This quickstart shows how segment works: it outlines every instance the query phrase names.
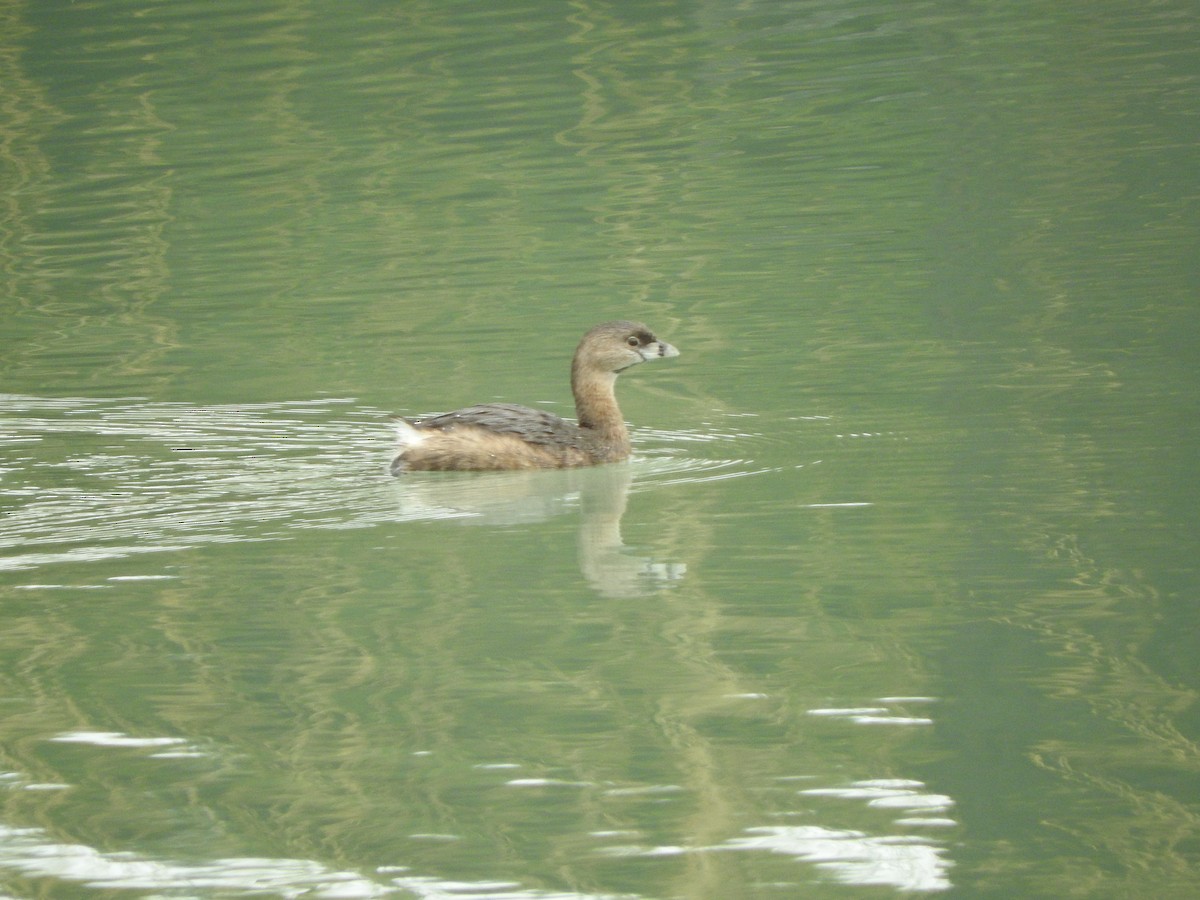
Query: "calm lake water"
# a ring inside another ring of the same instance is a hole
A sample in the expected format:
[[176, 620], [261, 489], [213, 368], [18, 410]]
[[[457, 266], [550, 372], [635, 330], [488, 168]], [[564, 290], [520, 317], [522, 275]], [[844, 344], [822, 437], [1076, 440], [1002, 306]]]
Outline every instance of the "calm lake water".
[[[1192, 897], [1200, 878], [1200, 253], [1200, 47], [1194, 3], [713, 2], [555, 3], [24, 0], [0, 5], [0, 896], [554, 898], [1029, 897]], [[616, 317], [643, 319], [683, 355], [624, 375], [618, 390], [637, 448], [632, 462], [583, 472], [388, 477], [389, 418], [498, 399], [569, 413], [568, 355], [587, 326]]]

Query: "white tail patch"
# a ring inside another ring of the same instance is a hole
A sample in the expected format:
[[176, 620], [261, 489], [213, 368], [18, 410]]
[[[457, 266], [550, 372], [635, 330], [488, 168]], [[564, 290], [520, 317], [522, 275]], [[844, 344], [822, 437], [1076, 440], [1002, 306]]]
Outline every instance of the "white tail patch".
[[402, 418], [396, 417], [393, 422], [401, 452], [409, 448], [417, 446], [428, 438], [429, 434], [417, 428], [413, 424]]

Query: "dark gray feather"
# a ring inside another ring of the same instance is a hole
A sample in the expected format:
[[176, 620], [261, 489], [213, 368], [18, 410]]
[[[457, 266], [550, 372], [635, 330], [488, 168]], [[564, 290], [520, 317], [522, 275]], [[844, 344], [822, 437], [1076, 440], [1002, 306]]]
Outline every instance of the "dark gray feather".
[[515, 435], [530, 443], [551, 446], [577, 445], [582, 433], [577, 425], [551, 413], [516, 404], [494, 403], [473, 406], [422, 419], [413, 423], [417, 428], [449, 431], [462, 426], [476, 427], [498, 433]]

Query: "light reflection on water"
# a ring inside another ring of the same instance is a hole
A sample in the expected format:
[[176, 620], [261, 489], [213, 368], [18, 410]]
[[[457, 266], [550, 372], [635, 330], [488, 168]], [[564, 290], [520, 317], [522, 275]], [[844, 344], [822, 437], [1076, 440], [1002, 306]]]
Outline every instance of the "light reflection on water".
[[[387, 521], [458, 518], [482, 524], [506, 525], [543, 520], [578, 506], [580, 490], [623, 494], [653, 486], [745, 476], [769, 471], [746, 460], [650, 456], [629, 467], [606, 467], [606, 475], [592, 471], [391, 478], [382, 477], [391, 447], [385, 414], [338, 399], [211, 407], [127, 400], [50, 399], [0, 396], [0, 450], [5, 451], [0, 495], [8, 506], [0, 530], [0, 569], [18, 570], [56, 562], [95, 561], [224, 542], [282, 539], [293, 529], [363, 527]], [[639, 441], [734, 441], [740, 435], [652, 433]], [[592, 504], [618, 517], [617, 498]]]
[[288, 528], [362, 526], [381, 519], [384, 512], [370, 505], [369, 473], [374, 449], [370, 430], [357, 423], [330, 418], [345, 402], [331, 401], [205, 408], [134, 401], [7, 399], [0, 402], [4, 418], [5, 471], [2, 489], [8, 512], [0, 529], [0, 568], [21, 569], [54, 562], [93, 561], [229, 541], [261, 540], [279, 536]]
[[[814, 864], [845, 884], [889, 886], [903, 891], [936, 892], [951, 888], [949, 872], [953, 865], [944, 842], [917, 833], [873, 834], [857, 829], [842, 829], [809, 824], [756, 826], [745, 828], [742, 834], [711, 846], [697, 847], [626, 844], [607, 846], [601, 852], [609, 856], [650, 858], [725, 851], [767, 852]], [[952, 819], [927, 815], [945, 812], [953, 806], [952, 798], [925, 792], [923, 782], [909, 779], [876, 779], [854, 782], [846, 786], [802, 789], [796, 793], [805, 798], [827, 797], [862, 802], [870, 809], [891, 809], [911, 814], [895, 820], [894, 824], [909, 827], [949, 827], [958, 824]]]
[[[366, 898], [398, 894], [427, 898], [467, 895], [504, 900], [586, 900], [599, 896], [636, 898], [640, 895], [542, 890], [507, 881], [449, 881], [416, 873], [407, 864], [378, 864], [370, 874], [331, 868], [313, 860], [260, 857], [220, 858], [205, 862], [185, 862], [58, 841], [43, 828], [0, 826], [0, 868], [34, 878], [51, 878], [90, 888], [112, 890], [199, 890], [287, 896]], [[818, 803], [823, 800], [861, 802], [866, 810], [898, 815], [891, 828], [880, 822], [880, 833], [810, 823], [814, 809], [791, 814], [807, 816], [809, 823], [746, 826], [741, 833], [715, 844], [701, 846], [632, 844], [641, 832], [621, 830], [591, 832], [594, 857], [656, 859], [729, 852], [765, 853], [813, 864], [845, 884], [886, 886], [908, 892], [938, 892], [951, 887], [946, 843], [909, 829], [944, 828], [957, 824], [944, 814], [954, 805], [951, 798], [925, 791], [923, 782], [913, 779], [865, 779], [838, 786], [800, 788], [794, 796]], [[508, 777], [520, 764], [476, 764], [478, 770], [494, 771], [499, 783], [512, 790], [595, 791], [610, 798], [647, 799], [684, 794], [686, 789], [674, 784], [624, 786], [539, 777]], [[138, 737], [116, 732], [74, 731], [49, 738], [54, 742], [91, 745], [101, 751], [145, 751], [144, 759], [163, 760], [203, 758], [211, 751], [190, 748], [187, 739], [172, 737]], [[0, 774], [0, 790], [68, 790], [70, 785], [37, 785], [12, 772]], [[457, 842], [457, 834], [412, 833], [410, 841]], [[783, 785], [812, 780], [791, 775], [777, 779]]]
[[[221, 543], [285, 540], [297, 530], [363, 528], [398, 522], [442, 521], [507, 528], [578, 514], [578, 565], [586, 583], [604, 598], [637, 597], [686, 583], [687, 565], [626, 547], [620, 530], [629, 497], [670, 487], [779, 472], [752, 461], [762, 438], [746, 430], [637, 433], [640, 454], [631, 464], [576, 471], [392, 478], [384, 474], [391, 449], [385, 414], [340, 400], [211, 407], [141, 401], [4, 397], [3, 498], [9, 510], [0, 527], [3, 568], [15, 570]], [[657, 843], [652, 828], [596, 830], [580, 852], [595, 863], [752, 853], [816, 866], [840, 882], [938, 892], [949, 885], [946, 848], [922, 831], [955, 824], [942, 816], [951, 801], [926, 792], [914, 778], [891, 786], [860, 780], [842, 786], [824, 779], [805, 783], [775, 816], [804, 816], [803, 824], [762, 821], [718, 840], [675, 845]], [[257, 893], [282, 896], [369, 897], [399, 894], [433, 898], [466, 894], [505, 900], [641, 895], [548, 890], [502, 879], [452, 880], [425, 874], [419, 857], [375, 859], [370, 867], [348, 869], [313, 859], [262, 856], [180, 860], [141, 849], [117, 850], [62, 839], [43, 827], [0, 826], [0, 867], [28, 878], [49, 878], [94, 889]], [[186, 787], [202, 775], [171, 766], [240, 770], [239, 749], [200, 731], [185, 737], [123, 733], [101, 718], [44, 738], [45, 742], [123, 756], [122, 772], [137, 771], [136, 760], [162, 767], [153, 778]], [[473, 761], [468, 768], [494, 775], [494, 789], [541, 795], [548, 792], [599, 798], [636, 825], [628, 805], [698, 802], [693, 783], [562, 777], [542, 760]], [[894, 698], [856, 709], [814, 707], [808, 714], [835, 727], [920, 727], [931, 719], [905, 715], [899, 707], [922, 702], [921, 698]], [[88, 585], [23, 584], [25, 590], [113, 589], [126, 584], [173, 584], [176, 574], [118, 574]], [[10, 772], [0, 787], [29, 797], [74, 795], [75, 785]], [[407, 839], [427, 845], [457, 845], [463, 834], [413, 829]], [[722, 701], [756, 707], [770, 696], [742, 691]], [[847, 801], [861, 805], [851, 828], [842, 824]]]
[[[373, 4], [360, 15], [320, 16], [299, 5], [180, 2], [137, 10], [102, 2], [3, 6], [0, 69], [9, 121], [0, 149], [4, 391], [180, 401], [0, 398], [0, 573], [0, 644], [0, 894], [65, 893], [146, 873], [142, 892], [533, 897], [800, 896], [957, 888], [970, 894], [1192, 896], [1196, 879], [1196, 483], [1194, 110], [1198, 108], [1193, 13], [1184, 3], [910, 8], [859, 2], [648, 6], [634, 13], [618, 4]], [[628, 467], [520, 477], [388, 479], [387, 404], [461, 403], [538, 386], [562, 398], [567, 342], [601, 304], [648, 321], [682, 347], [681, 365], [623, 388], [640, 454]], [[227, 407], [253, 399], [365, 396]]]

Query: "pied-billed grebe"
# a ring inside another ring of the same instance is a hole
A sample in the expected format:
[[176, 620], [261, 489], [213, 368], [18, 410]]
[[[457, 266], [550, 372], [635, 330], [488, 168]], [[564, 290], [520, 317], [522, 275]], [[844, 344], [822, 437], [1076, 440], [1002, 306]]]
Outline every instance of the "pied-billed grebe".
[[577, 425], [545, 411], [507, 403], [478, 405], [415, 421], [396, 419], [400, 448], [390, 467], [393, 474], [416, 470], [472, 471], [579, 467], [627, 459], [631, 449], [628, 432], [616, 401], [614, 389], [617, 374], [633, 366], [649, 360], [679, 356], [677, 348], [660, 340], [640, 322], [616, 321], [593, 326], [583, 337], [574, 354], [571, 371], [571, 385], [576, 407]]

